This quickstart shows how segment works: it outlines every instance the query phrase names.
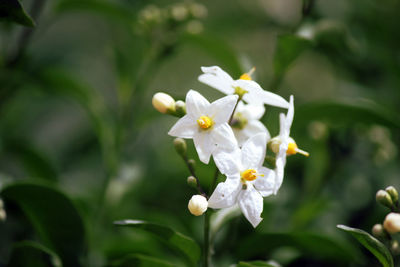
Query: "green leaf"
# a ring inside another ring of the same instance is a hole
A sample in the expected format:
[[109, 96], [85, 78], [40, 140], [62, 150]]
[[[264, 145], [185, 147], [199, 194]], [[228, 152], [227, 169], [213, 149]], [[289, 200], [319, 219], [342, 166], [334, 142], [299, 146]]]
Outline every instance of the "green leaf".
[[320, 101], [303, 105], [296, 109], [296, 116], [298, 121], [308, 122], [311, 120], [321, 120], [333, 126], [353, 125], [356, 122], [371, 124], [378, 124], [386, 126], [390, 128], [400, 128], [400, 121], [396, 113], [392, 112], [377, 104], [371, 101], [361, 100], [355, 100], [351, 102], [327, 101]]
[[13, 266], [36, 267], [60, 267], [62, 266], [60, 258], [53, 252], [49, 249], [42, 245], [36, 242], [30, 241], [24, 241], [15, 244], [14, 243], [9, 262], [7, 266]]
[[237, 78], [243, 73], [240, 63], [236, 55], [236, 53], [230, 45], [222, 40], [214, 36], [208, 36], [203, 34], [201, 35], [192, 35], [186, 34], [184, 40], [194, 45], [195, 45], [203, 50], [222, 64], [223, 68], [228, 70], [232, 75], [232, 77]]
[[176, 266], [171, 263], [152, 257], [145, 255], [137, 254], [133, 254], [127, 256], [120, 260], [115, 261], [110, 265], [113, 267], [129, 267], [133, 266], [144, 267], [171, 267]]
[[41, 178], [50, 181], [57, 181], [57, 173], [54, 167], [50, 161], [46, 156], [25, 140], [18, 139], [12, 138], [7, 138], [4, 143], [5, 150], [10, 153], [22, 162], [30, 177], [37, 178]]
[[170, 228], [165, 226], [147, 222], [138, 220], [125, 220], [113, 222], [115, 225], [136, 228], [144, 230], [154, 234], [162, 240], [174, 248], [186, 255], [187, 257], [193, 265], [197, 264], [200, 257], [201, 252], [200, 248], [194, 240], [180, 233], [175, 231]]
[[311, 41], [294, 35], [282, 35], [278, 37], [276, 51], [274, 56], [273, 63], [276, 77], [281, 77], [291, 64], [302, 52], [311, 47], [312, 43]]
[[267, 263], [269, 262], [262, 261], [258, 261], [244, 262], [242, 261], [238, 263], [237, 267], [275, 267], [278, 265], [274, 265]]
[[366, 248], [379, 260], [384, 267], [393, 267], [394, 265], [392, 256], [389, 250], [378, 240], [365, 231], [359, 229], [353, 228], [343, 225], [337, 225], [338, 228], [349, 233], [354, 237]]
[[240, 259], [244, 259], [265, 256], [272, 252], [279, 247], [289, 247], [294, 248], [302, 254], [308, 257], [319, 260], [323, 260], [341, 263], [359, 260], [359, 252], [352, 247], [344, 243], [340, 243], [330, 237], [314, 233], [310, 233], [298, 231], [299, 232], [285, 233], [269, 233], [261, 234], [257, 233], [239, 242], [241, 243], [236, 253]]
[[89, 12], [107, 17], [123, 23], [128, 27], [130, 27], [133, 21], [134, 15], [127, 6], [121, 4], [113, 3], [109, 1], [87, 0], [63, 0], [58, 2], [56, 6], [56, 11], [61, 13], [62, 12], [69, 12], [84, 11]]
[[0, 3], [0, 19], [3, 20], [12, 22], [20, 24], [26, 26], [30, 27], [34, 27], [36, 25], [35, 24], [31, 18], [27, 14], [18, 0], [2, 0]]
[[43, 243], [55, 251], [62, 259], [63, 265], [68, 266], [80, 266], [79, 260], [85, 252], [86, 246], [86, 239], [84, 225], [82, 218], [71, 200], [66, 195], [55, 189], [47, 186], [35, 184], [21, 183], [10, 185], [4, 188], [1, 193], [2, 197], [7, 201], [11, 200], [18, 204], [31, 222]]

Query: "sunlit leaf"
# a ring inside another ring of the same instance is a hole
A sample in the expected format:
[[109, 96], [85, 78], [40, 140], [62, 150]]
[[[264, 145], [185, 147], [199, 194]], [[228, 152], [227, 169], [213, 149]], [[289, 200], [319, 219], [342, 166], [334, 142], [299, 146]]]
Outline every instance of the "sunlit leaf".
[[136, 254], [132, 254], [134, 255], [129, 255], [120, 260], [115, 261], [110, 265], [113, 267], [128, 267], [132, 266], [145, 267], [173, 267], [175, 266], [171, 263], [152, 257], [144, 255]]
[[35, 26], [34, 22], [33, 21], [25, 11], [23, 7], [19, 1], [17, 0], [3, 0], [1, 1], [0, 2], [0, 20], [8, 21], [10, 22], [14, 22], [22, 25], [31, 27]]
[[49, 249], [42, 245], [36, 242], [30, 241], [25, 241], [14, 244], [11, 254], [10, 259], [7, 266], [13, 266], [36, 267], [60, 267], [62, 266], [60, 258], [53, 252]]
[[195, 241], [188, 237], [178, 232], [177, 232], [166, 226], [156, 224], [142, 221], [138, 220], [124, 220], [115, 222], [113, 223], [119, 226], [130, 227], [144, 230], [154, 234], [165, 242], [179, 251], [185, 254], [192, 264], [196, 264], [200, 257], [201, 252], [200, 248]]
[[86, 247], [86, 239], [83, 221], [79, 213], [70, 199], [60, 191], [50, 187], [36, 184], [21, 183], [7, 186], [2, 190], [1, 195], [7, 201], [12, 201], [17, 203], [26, 215], [34, 227], [42, 242], [47, 246], [55, 251], [60, 257], [65, 266], [80, 266], [80, 259], [84, 254]]
[[378, 240], [365, 231], [359, 229], [353, 228], [343, 225], [336, 226], [340, 229], [345, 231], [349, 233], [354, 237], [366, 248], [379, 260], [384, 267], [393, 267], [394, 265], [392, 256], [389, 250]]

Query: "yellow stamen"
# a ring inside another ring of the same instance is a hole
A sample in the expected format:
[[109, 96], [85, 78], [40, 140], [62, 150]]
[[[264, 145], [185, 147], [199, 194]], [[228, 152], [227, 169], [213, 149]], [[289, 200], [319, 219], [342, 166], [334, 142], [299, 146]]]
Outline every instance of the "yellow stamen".
[[208, 129], [213, 125], [213, 121], [210, 117], [206, 116], [201, 116], [197, 121], [198, 125], [203, 129]]
[[248, 169], [246, 170], [242, 172], [241, 171], [241, 176], [242, 180], [248, 181], [252, 181], [256, 179], [259, 176], [265, 176], [262, 174], [257, 174], [256, 170], [252, 169]]
[[246, 80], [252, 80], [251, 76], [255, 70], [255, 67], [253, 67], [250, 71], [241, 75], [239, 79]]
[[307, 157], [309, 156], [309, 153], [303, 150], [299, 149], [296, 143], [291, 142], [291, 143], [288, 144], [288, 148], [286, 152], [287, 155], [293, 155], [298, 153], [303, 155]]

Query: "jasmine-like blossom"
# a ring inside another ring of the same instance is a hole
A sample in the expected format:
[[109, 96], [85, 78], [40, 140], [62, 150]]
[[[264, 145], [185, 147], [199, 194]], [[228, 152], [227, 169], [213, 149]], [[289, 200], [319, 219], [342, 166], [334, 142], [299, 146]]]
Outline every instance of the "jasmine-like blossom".
[[228, 122], [238, 99], [238, 95], [230, 95], [217, 100], [210, 104], [203, 96], [194, 90], [190, 90], [186, 96], [186, 110], [187, 114], [177, 121], [177, 122], [168, 133], [169, 135], [189, 139], [193, 139], [195, 147], [200, 159], [203, 163], [208, 164], [210, 157], [216, 149], [217, 147], [226, 150], [234, 150], [237, 146], [237, 142], [231, 128], [228, 124]]
[[267, 129], [264, 124], [259, 121], [263, 115], [265, 111], [264, 106], [256, 106], [248, 104], [244, 104], [241, 100], [237, 106], [233, 119], [231, 123], [232, 128], [239, 145], [240, 146], [251, 137], [259, 133], [266, 133], [268, 141], [270, 139], [270, 135]]
[[275, 185], [274, 194], [276, 194], [282, 184], [283, 180], [284, 173], [284, 169], [286, 162], [286, 155], [293, 155], [297, 153], [301, 154], [305, 156], [309, 156], [309, 153], [303, 150], [299, 149], [294, 139], [290, 137], [290, 129], [293, 121], [294, 113], [294, 101], [293, 96], [291, 96], [288, 111], [286, 117], [282, 112], [280, 115], [280, 130], [279, 135], [271, 139], [269, 142], [271, 149], [276, 155], [276, 166], [275, 170], [276, 176], [276, 181]]
[[214, 155], [214, 159], [219, 171], [227, 176], [226, 181], [218, 184], [218, 185], [208, 201], [208, 206], [212, 208], [226, 208], [238, 203], [241, 210], [248, 221], [255, 227], [262, 221], [261, 215], [263, 208], [263, 197], [269, 196], [274, 192], [275, 184], [275, 173], [274, 171], [262, 166], [265, 156], [267, 140], [267, 134], [261, 133], [252, 137], [245, 142], [241, 149], [237, 149], [232, 152], [228, 152], [221, 150], [217, 150]]
[[229, 95], [236, 94], [240, 96], [246, 103], [254, 105], [262, 105], [266, 104], [283, 108], [288, 108], [289, 104], [285, 99], [278, 95], [267, 91], [263, 90], [259, 84], [251, 80], [250, 73], [246, 73], [242, 75], [239, 79], [235, 80], [227, 73], [217, 66], [213, 66], [209, 67], [200, 67], [204, 74], [200, 75], [198, 79], [199, 81], [208, 85], [220, 91], [225, 94]]

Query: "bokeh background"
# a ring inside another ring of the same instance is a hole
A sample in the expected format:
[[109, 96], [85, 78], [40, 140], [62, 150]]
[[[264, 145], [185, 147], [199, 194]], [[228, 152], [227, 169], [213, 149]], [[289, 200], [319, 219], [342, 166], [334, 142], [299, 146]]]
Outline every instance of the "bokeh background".
[[[187, 202], [196, 191], [185, 183], [189, 173], [173, 146], [173, 138], [166, 134], [177, 119], [158, 113], [151, 105], [152, 94], [162, 90], [183, 101], [189, 88], [197, 90], [211, 101], [223, 95], [197, 81], [201, 66], [218, 65], [236, 78], [255, 66], [254, 79], [265, 89], [295, 100], [295, 116], [291, 134], [301, 148], [310, 152], [310, 157], [293, 156], [288, 159], [284, 182], [278, 194], [265, 199], [262, 223], [254, 230], [241, 214], [223, 225], [215, 237], [214, 266], [229, 266], [240, 261], [273, 260], [284, 266], [379, 266], [378, 261], [352, 238], [335, 227], [339, 223], [369, 231], [374, 224], [382, 222], [387, 211], [375, 202], [376, 191], [390, 185], [400, 188], [399, 143], [400, 63], [399, 2], [394, 0], [308, 0], [143, 1], [139, 0], [25, 0], [21, 3], [37, 25], [33, 28], [4, 21], [0, 23], [0, 181], [7, 219], [0, 223], [0, 266], [6, 266], [12, 257], [33, 257], [21, 242], [28, 239], [33, 247], [42, 246], [58, 255], [65, 266], [107, 266], [128, 255], [144, 255], [158, 258], [177, 266], [187, 265], [182, 256], [156, 236], [140, 229], [117, 228], [112, 222], [123, 219], [138, 219], [160, 223], [191, 237], [201, 245], [203, 217], [193, 217], [187, 210]], [[278, 132], [278, 108], [268, 107], [263, 121], [274, 137]], [[197, 163], [197, 169], [202, 185], [207, 188], [212, 180], [214, 167]], [[188, 140], [189, 154], [197, 160], [192, 142]], [[58, 266], [52, 261], [42, 266]]]

